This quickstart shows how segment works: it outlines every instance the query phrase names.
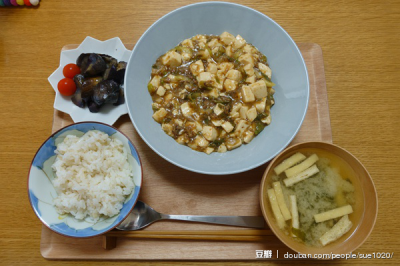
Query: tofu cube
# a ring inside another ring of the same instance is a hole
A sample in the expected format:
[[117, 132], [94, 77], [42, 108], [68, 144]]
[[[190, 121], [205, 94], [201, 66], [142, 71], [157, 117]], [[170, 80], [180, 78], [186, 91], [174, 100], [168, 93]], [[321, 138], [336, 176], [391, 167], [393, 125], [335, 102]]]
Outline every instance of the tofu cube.
[[224, 84], [224, 89], [227, 91], [231, 91], [236, 89], [237, 87], [237, 81], [229, 79], [225, 79]]
[[224, 112], [224, 106], [221, 104], [217, 104], [214, 108], [213, 110], [216, 115], [218, 116]]
[[[246, 83], [247, 83], [251, 84], [256, 82], [256, 78], [255, 75], [251, 76], [250, 76], [246, 78]], [[254, 69], [253, 72], [254, 73]]]
[[265, 73], [263, 74], [267, 75], [270, 79], [272, 75], [271, 69], [266, 65], [262, 63], [260, 63], [259, 62], [258, 67], [262, 73]]
[[200, 43], [204, 43], [204, 45], [207, 41], [206, 36], [204, 35], [199, 34], [195, 36], [191, 39], [198, 41]]
[[257, 50], [252, 46], [248, 44], [245, 44], [243, 48], [244, 53], [253, 54], [257, 52]]
[[[174, 96], [170, 93], [168, 93], [164, 98], [165, 103], [166, 103], [170, 102], [173, 97]], [[160, 99], [162, 99], [161, 97]]]
[[226, 78], [237, 81], [238, 82], [242, 79], [242, 75], [241, 75], [240, 71], [233, 69], [229, 70], [226, 74]]
[[174, 123], [182, 127], [183, 125], [183, 121], [180, 119], [174, 119]]
[[243, 67], [243, 68], [247, 76], [254, 76], [255, 74], [253, 66], [254, 65], [248, 64]]
[[250, 141], [252, 140], [254, 136], [254, 132], [247, 130], [243, 135], [243, 141], [246, 143], [252, 142]]
[[198, 122], [196, 121], [195, 123], [197, 132], [202, 131], [203, 126]]
[[214, 88], [215, 89], [213, 89], [207, 93], [207, 96], [216, 98], [220, 95], [219, 94], [218, 90]]
[[221, 84], [223, 84], [225, 80], [225, 75], [223, 71], [222, 70], [218, 70], [216, 75], [216, 79], [217, 77], [219, 82]]
[[198, 76], [201, 72], [204, 72], [204, 66], [201, 60], [199, 60], [193, 63], [189, 66], [190, 70], [194, 76]]
[[268, 116], [262, 119], [261, 118], [261, 122], [262, 122], [268, 125], [271, 123], [271, 117], [269, 114]]
[[255, 107], [254, 106], [252, 107], [246, 112], [246, 116], [249, 121], [252, 122], [257, 116], [257, 111]]
[[242, 104], [241, 103], [237, 103], [232, 107], [231, 112], [231, 114], [238, 112], [242, 106]]
[[217, 137], [217, 132], [215, 128], [211, 126], [204, 126], [202, 131], [202, 135], [205, 136], [203, 137], [210, 141], [214, 141]]
[[173, 126], [171, 124], [167, 123], [163, 123], [162, 126], [162, 128], [166, 134], [167, 133], [169, 136], [173, 136], [172, 129], [173, 131]]
[[160, 96], [164, 96], [166, 91], [164, 87], [163, 86], [159, 86], [157, 90], [157, 94]]
[[179, 136], [176, 140], [178, 143], [183, 145], [184, 144], [188, 143], [189, 140], [186, 134]]
[[164, 119], [167, 114], [167, 112], [164, 108], [160, 108], [159, 110], [154, 113], [152, 117], [153, 117], [153, 119], [159, 123], [161, 123], [163, 119]]
[[259, 113], [261, 113], [265, 111], [266, 103], [266, 98], [261, 99], [260, 101], [256, 102], [255, 107]]
[[240, 114], [239, 116], [239, 112], [235, 112], [237, 113], [231, 114], [231, 118], [236, 119], [234, 118], [239, 118]]
[[209, 142], [203, 137], [198, 135], [194, 140], [194, 144], [198, 146], [198, 147], [202, 147], [203, 148], [208, 146], [209, 144]]
[[242, 145], [242, 141], [241, 139], [236, 137], [231, 137], [233, 138], [228, 138], [226, 142], [227, 149], [230, 150], [234, 149]]
[[250, 55], [252, 54], [243, 54], [240, 56], [239, 57], [238, 61], [245, 65], [250, 64], [248, 65], [254, 66], [254, 61], [252, 56]]
[[205, 60], [210, 58], [211, 56], [208, 49], [204, 50], [198, 51], [197, 56], [198, 56], [202, 59], [206, 59]]
[[150, 82], [153, 86], [154, 88], [155, 89], [159, 87], [160, 86], [160, 82], [161, 78], [159, 75], [155, 75]]
[[230, 62], [225, 62], [218, 64], [218, 68], [220, 71], [221, 69], [224, 74], [228, 72], [230, 70], [234, 68], [234, 64]]
[[194, 48], [193, 43], [191, 39], [187, 39], [183, 41], [182, 41], [181, 45], [185, 47], [191, 48], [192, 49]]
[[226, 47], [225, 51], [226, 55], [230, 56], [231, 58], [233, 54], [232, 45], [231, 47], [230, 45]]
[[235, 37], [231, 34], [227, 32], [223, 32], [220, 36], [221, 41], [225, 44], [227, 45], [231, 45], [235, 40]]
[[218, 151], [220, 153], [224, 153], [228, 150], [227, 149], [225, 144], [221, 144], [218, 148], [217, 152]]
[[242, 48], [246, 43], [246, 41], [239, 35], [237, 35], [235, 40], [233, 44], [233, 48], [236, 49]]
[[207, 147], [205, 150], [206, 155], [207, 154], [211, 154], [214, 150], [215, 149], [211, 147]]
[[264, 81], [262, 80], [260, 80], [250, 85], [249, 86], [254, 95], [257, 99], [261, 99], [262, 98], [267, 97], [268, 94], [267, 87]]
[[197, 79], [200, 87], [204, 86], [204, 83], [210, 82], [209, 83], [213, 82], [213, 75], [209, 72], [202, 72], [198, 75]]
[[242, 106], [239, 111], [239, 117], [242, 119], [246, 119], [247, 117], [247, 112], [249, 108], [248, 106]]
[[177, 66], [181, 65], [182, 61], [182, 58], [180, 54], [174, 51], [168, 51], [164, 57], [162, 57], [162, 63], [165, 65], [173, 67], [177, 67]]
[[222, 124], [222, 128], [228, 133], [230, 133], [233, 129], [234, 128], [232, 124], [231, 123], [227, 121], [228, 122], [226, 122]]
[[181, 54], [183, 60], [185, 61], [189, 61], [190, 60], [192, 55], [188, 53], [184, 52]]
[[249, 86], [243, 85], [242, 88], [242, 92], [241, 90], [243, 101], [246, 102], [253, 102], [255, 99], [255, 97], [252, 91]]
[[237, 136], [241, 136], [244, 132], [249, 126], [250, 125], [246, 120], [240, 119], [236, 126], [236, 128], [234, 132]]
[[218, 39], [212, 39], [211, 41], [206, 44], [212, 49], [217, 47], [222, 46], [218, 41]]
[[223, 121], [224, 120], [213, 120], [210, 122], [212, 122], [214, 126], [218, 127], [222, 125]]
[[214, 63], [209, 63], [207, 66], [206, 71], [212, 73], [212, 74], [216, 74], [218, 70], [217, 65]]
[[192, 115], [193, 111], [188, 102], [186, 102], [182, 104], [181, 107], [181, 111], [183, 115], [184, 116], [188, 118], [189, 117]]

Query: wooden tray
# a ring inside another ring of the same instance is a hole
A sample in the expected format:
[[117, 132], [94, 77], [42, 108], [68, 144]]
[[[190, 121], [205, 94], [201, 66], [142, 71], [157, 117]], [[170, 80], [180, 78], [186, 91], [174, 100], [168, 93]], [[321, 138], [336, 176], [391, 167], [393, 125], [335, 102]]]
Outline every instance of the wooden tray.
[[[169, 214], [214, 215], [253, 215], [262, 216], [259, 204], [259, 186], [265, 165], [244, 173], [227, 176], [210, 176], [193, 173], [182, 169], [166, 161], [150, 149], [141, 139], [134, 129], [128, 115], [124, 115], [114, 125], [121, 130], [132, 140], [141, 156], [144, 172], [144, 180], [140, 198], [158, 211]], [[43, 257], [49, 259], [146, 260], [252, 260], [256, 259], [256, 250], [272, 250], [272, 259], [277, 259], [277, 250], [281, 259], [286, 252], [293, 253], [273, 235], [267, 236], [268, 241], [252, 242], [177, 240], [163, 240], [118, 238], [116, 248], [109, 250], [102, 249], [102, 236], [88, 239], [77, 239], [60, 236], [43, 226], [42, 230], [40, 250]], [[308, 110], [303, 125], [292, 143], [311, 141], [321, 141], [332, 142], [332, 138], [322, 53], [320, 46], [311, 42], [298, 44], [307, 65], [310, 82], [310, 98]], [[246, 230], [238, 228], [223, 226], [192, 223], [163, 221], [153, 224], [144, 230], [151, 231], [192, 230]], [[54, 114], [52, 132], [73, 122], [69, 116], [56, 110]], [[73, 49], [77, 45], [68, 45], [62, 49]], [[128, 45], [127, 49], [131, 49], [134, 45]]]

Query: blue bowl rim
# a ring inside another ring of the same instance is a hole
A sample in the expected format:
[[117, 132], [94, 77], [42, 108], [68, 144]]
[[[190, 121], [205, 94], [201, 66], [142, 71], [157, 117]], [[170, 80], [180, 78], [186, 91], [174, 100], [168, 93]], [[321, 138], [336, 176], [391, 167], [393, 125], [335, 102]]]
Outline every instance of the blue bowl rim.
[[[72, 238], [76, 238], [80, 239], [91, 238], [104, 234], [112, 230], [121, 224], [129, 215], [132, 211], [138, 200], [140, 195], [141, 189], [143, 185], [143, 167], [140, 155], [137, 150], [135, 146], [128, 136], [121, 131], [115, 127], [101, 122], [91, 121], [86, 121], [82, 122], [79, 122], [71, 124], [61, 128], [50, 135], [42, 144], [37, 150], [33, 158], [29, 167], [27, 182], [27, 189], [29, 202], [31, 207], [33, 211], [37, 217], [42, 223], [44, 225], [49, 229], [54, 232], [60, 235]], [[110, 127], [117, 131], [127, 138], [128, 141], [132, 146], [135, 150], [138, 156], [139, 162], [141, 169], [141, 185], [139, 190], [138, 195], [131, 209], [128, 213], [127, 216], [122, 219], [120, 223], [117, 224], [113, 227], [105, 231], [99, 231], [99, 234], [94, 235], [90, 236], [83, 236], [81, 237], [77, 236], [73, 236], [61, 233], [55, 230], [48, 225], [38, 214], [33, 206], [31, 199], [29, 195], [29, 181], [31, 173], [32, 166], [35, 159], [38, 153], [47, 142], [53, 137], [60, 132], [64, 130], [69, 127], [79, 124], [87, 124], [89, 123], [100, 124], [105, 126]]]
[[[204, 5], [221, 5], [234, 6], [246, 9], [259, 14], [269, 20], [285, 33], [288, 38], [293, 45], [300, 57], [301, 61], [306, 73], [307, 93], [306, 106], [300, 122], [293, 134], [283, 146], [280, 150], [260, 162], [239, 170], [215, 172], [211, 171], [193, 169], [183, 165], [170, 159], [165, 155], [160, 152], [150, 143], [139, 129], [131, 115], [131, 110], [127, 102], [127, 106], [129, 117], [137, 132], [145, 143], [155, 152], [164, 159], [173, 164], [186, 170], [202, 174], [213, 175], [226, 175], [237, 174], [251, 170], [260, 166], [270, 161], [286, 148], [298, 133], [304, 121], [308, 109], [310, 93], [310, 84], [308, 74], [308, 70], [303, 57], [298, 47], [290, 35], [275, 21], [266, 15], [252, 8], [242, 5], [234, 3], [218, 1], [212, 1], [210, 2], [204, 2], [196, 3], [180, 7], [168, 13], [157, 20], [144, 32], [136, 43], [133, 49], [128, 62], [126, 72], [127, 74], [130, 66], [131, 59], [134, 55], [137, 49], [138, 45], [142, 42], [144, 37], [147, 33], [149, 31], [158, 24], [162, 22], [165, 18], [183, 9]], [[124, 94], [126, 95], [127, 86], [125, 84], [124, 89]], [[124, 83], [127, 84], [127, 76], [125, 74]]]

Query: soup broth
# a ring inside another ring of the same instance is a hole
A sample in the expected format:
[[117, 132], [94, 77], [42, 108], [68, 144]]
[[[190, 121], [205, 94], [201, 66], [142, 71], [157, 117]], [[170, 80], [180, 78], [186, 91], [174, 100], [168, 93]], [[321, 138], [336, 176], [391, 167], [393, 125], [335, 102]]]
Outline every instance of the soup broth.
[[290, 196], [295, 194], [297, 201], [297, 205], [299, 220], [299, 228], [293, 228], [291, 219], [285, 221], [283, 229], [286, 234], [290, 235], [295, 239], [307, 245], [317, 247], [322, 246], [320, 238], [334, 226], [342, 217], [339, 217], [321, 222], [316, 222], [314, 215], [326, 212], [344, 206], [350, 205], [353, 211], [348, 216], [352, 224], [350, 231], [341, 237], [345, 237], [351, 234], [362, 215], [361, 211], [363, 208], [363, 196], [361, 192], [359, 179], [351, 167], [342, 158], [324, 150], [311, 148], [309, 149], [296, 150], [308, 158], [315, 153], [319, 159], [315, 164], [319, 170], [319, 172], [305, 179], [290, 186], [286, 186], [283, 180], [289, 179], [284, 172], [277, 175], [274, 173], [271, 178], [272, 182], [268, 185], [268, 189], [273, 188], [273, 182], [279, 182], [282, 189], [283, 197], [287, 207], [290, 209]]

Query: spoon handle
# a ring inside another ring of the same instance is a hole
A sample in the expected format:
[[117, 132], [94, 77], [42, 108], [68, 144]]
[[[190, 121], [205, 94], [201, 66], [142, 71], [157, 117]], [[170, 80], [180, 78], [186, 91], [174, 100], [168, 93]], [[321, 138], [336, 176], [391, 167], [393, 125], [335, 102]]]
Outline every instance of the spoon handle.
[[259, 216], [207, 216], [185, 215], [171, 215], [161, 214], [161, 219], [166, 219], [197, 222], [216, 224], [221, 224], [225, 225], [245, 227], [256, 228], [265, 228], [265, 223], [264, 218]]

